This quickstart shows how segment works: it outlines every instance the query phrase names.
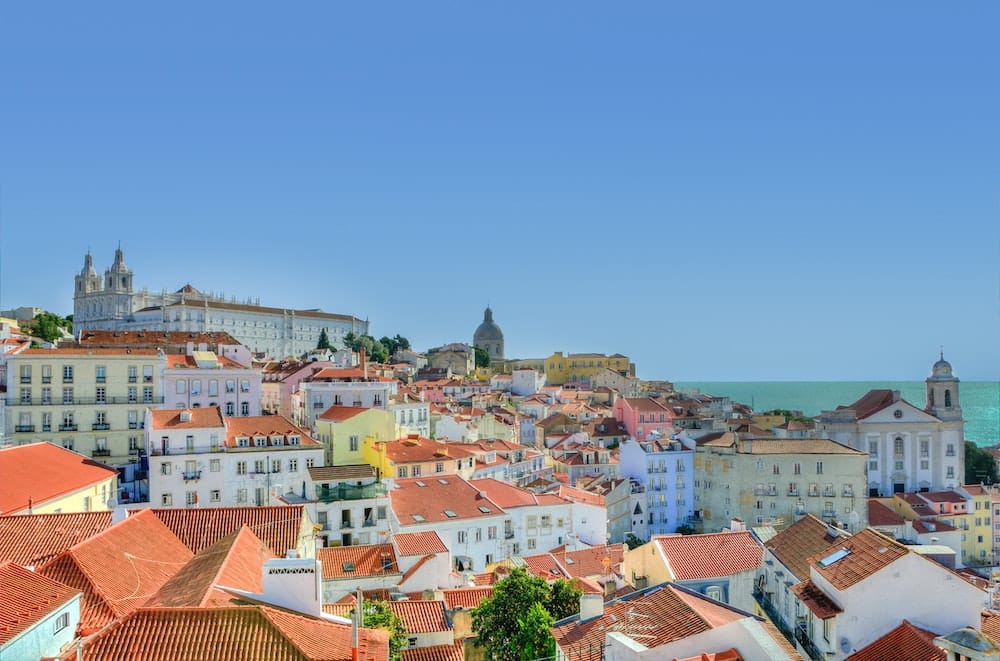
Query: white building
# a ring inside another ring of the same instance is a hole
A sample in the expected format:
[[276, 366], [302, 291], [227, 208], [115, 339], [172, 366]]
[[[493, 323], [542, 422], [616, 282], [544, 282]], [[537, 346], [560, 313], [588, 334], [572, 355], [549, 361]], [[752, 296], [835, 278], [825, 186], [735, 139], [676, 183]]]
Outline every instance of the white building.
[[261, 416], [261, 372], [210, 351], [191, 350], [187, 355], [169, 354], [164, 357], [163, 380], [166, 406], [177, 408], [219, 407], [225, 416]]
[[157, 507], [212, 507], [281, 504], [277, 497], [288, 492], [300, 492], [308, 478], [308, 469], [323, 464], [323, 446], [306, 432], [279, 416], [267, 416], [224, 418], [217, 407], [188, 409], [147, 410], [145, 420], [145, 443], [149, 459], [149, 476], [150, 502]]
[[545, 373], [532, 369], [515, 369], [512, 373], [511, 393], [517, 396], [527, 396], [536, 395], [545, 384]]
[[76, 332], [96, 329], [212, 332], [225, 331], [252, 350], [274, 358], [301, 355], [316, 348], [321, 334], [324, 330], [333, 346], [343, 346], [343, 338], [347, 333], [364, 334], [368, 333], [368, 322], [348, 315], [326, 313], [319, 310], [295, 310], [262, 306], [256, 301], [237, 302], [234, 297], [227, 300], [223, 295], [204, 294], [188, 284], [175, 292], [152, 293], [146, 290], [136, 291], [133, 287], [133, 273], [126, 265], [121, 247], [116, 250], [114, 264], [105, 271], [103, 279], [97, 273], [90, 254], [86, 254], [83, 269], [74, 278], [74, 328]]
[[[507, 483], [487, 478], [468, 481], [472, 486], [486, 494], [489, 499], [500, 506], [509, 516], [514, 533], [510, 555], [530, 555], [555, 548], [568, 542], [571, 534], [578, 531], [573, 527], [574, 506], [584, 507], [554, 494], [536, 494]], [[593, 544], [602, 544], [606, 542], [606, 530], [596, 532], [588, 529], [586, 536], [599, 539]], [[601, 525], [595, 520], [595, 526]]]
[[868, 491], [870, 496], [917, 491], [933, 491], [956, 488], [964, 483], [964, 424], [959, 394], [959, 379], [954, 376], [951, 365], [942, 357], [932, 367], [932, 374], [926, 381], [926, 406], [922, 409], [902, 399], [898, 391], [886, 390], [872, 390], [852, 404], [821, 413], [816, 426], [817, 435], [832, 439], [869, 454], [868, 469]]
[[695, 515], [694, 485], [695, 481], [694, 452], [679, 441], [662, 439], [639, 441], [629, 439], [621, 444], [619, 472], [623, 476], [636, 481], [644, 492], [646, 500], [639, 509], [646, 511], [646, 523], [644, 527], [649, 535], [675, 532], [680, 525], [693, 523]]
[[405, 392], [401, 391], [389, 398], [388, 410], [393, 413], [397, 427], [397, 436], [404, 436], [410, 433], [415, 433], [423, 437], [430, 437], [430, 406], [428, 402], [422, 401], [414, 395], [407, 389]]
[[387, 410], [390, 398], [398, 392], [398, 380], [371, 374], [366, 367], [358, 368], [326, 368], [304, 379], [299, 385], [298, 402], [298, 423], [305, 427], [312, 428], [318, 415], [332, 406], [347, 406]]
[[309, 468], [304, 493], [290, 493], [282, 496], [282, 500], [290, 504], [304, 504], [311, 518], [318, 527], [316, 531], [317, 547], [377, 544], [387, 540], [389, 531], [388, 511], [389, 501], [386, 488], [377, 478], [373, 467], [366, 464], [354, 465], [317, 467]]

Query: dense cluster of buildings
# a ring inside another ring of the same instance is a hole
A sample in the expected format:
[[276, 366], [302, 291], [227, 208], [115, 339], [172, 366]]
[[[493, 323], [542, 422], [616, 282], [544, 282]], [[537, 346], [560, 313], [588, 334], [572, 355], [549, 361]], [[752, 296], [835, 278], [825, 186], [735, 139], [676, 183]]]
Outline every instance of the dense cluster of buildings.
[[352, 316], [238, 304], [187, 286], [171, 294], [135, 290], [121, 248], [101, 278], [89, 254], [74, 283], [74, 336], [47, 348], [20, 333], [15, 320], [0, 321], [0, 659], [111, 659], [137, 649], [161, 649], [163, 658], [278, 658], [273, 650], [290, 650], [287, 659], [387, 659], [387, 633], [353, 626], [348, 616], [359, 598], [384, 600], [408, 630], [403, 660], [475, 659], [470, 613], [515, 566], [550, 581], [571, 579], [583, 592], [578, 613], [551, 628], [558, 659], [988, 659], [1000, 653], [991, 569], [1000, 550], [1000, 490], [966, 482], [960, 382], [943, 356], [932, 367], [921, 406], [890, 390], [873, 390], [812, 420], [760, 414], [727, 398], [675, 391], [669, 382], [642, 382], [626, 355], [555, 353], [542, 359], [507, 358], [503, 334], [488, 307], [471, 343], [450, 343], [425, 353], [402, 349], [384, 365], [347, 350], [315, 351], [321, 332], [338, 348], [346, 333], [366, 334], [368, 324]]

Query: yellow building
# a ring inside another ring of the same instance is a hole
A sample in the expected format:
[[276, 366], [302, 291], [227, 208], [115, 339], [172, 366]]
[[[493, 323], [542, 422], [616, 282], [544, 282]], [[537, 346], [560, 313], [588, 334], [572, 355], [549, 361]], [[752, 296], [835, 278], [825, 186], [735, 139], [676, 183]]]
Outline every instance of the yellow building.
[[466, 479], [471, 478], [475, 468], [478, 447], [459, 443], [446, 443], [410, 434], [403, 438], [387, 442], [370, 441], [364, 444], [364, 462], [374, 466], [379, 478], [432, 477], [436, 475], [459, 475]]
[[615, 354], [609, 356], [593, 353], [578, 353], [565, 355], [561, 352], [556, 352], [546, 359], [544, 365], [547, 385], [560, 385], [570, 382], [588, 382], [606, 368], [635, 377], [635, 367], [625, 355]]
[[970, 512], [970, 527], [968, 536], [969, 548], [968, 563], [975, 565], [993, 565], [992, 523], [991, 496], [989, 490], [980, 485], [964, 485], [960, 490], [968, 495], [971, 501]]
[[109, 501], [117, 500], [117, 470], [92, 461], [80, 454], [62, 448], [51, 443], [38, 442], [0, 449], [0, 515], [71, 513], [109, 510]]
[[13, 442], [48, 441], [115, 466], [137, 465], [142, 439], [141, 425], [146, 408], [162, 408], [164, 394], [160, 393], [164, 356], [156, 349], [129, 349], [68, 348], [64, 349], [29, 349], [10, 357], [8, 364], [7, 433]]
[[367, 463], [365, 447], [371, 443], [388, 441], [397, 438], [397, 430], [394, 414], [390, 411], [374, 408], [332, 406], [318, 416], [315, 422], [315, 438], [323, 443], [325, 450], [324, 464], [328, 466], [341, 466]]

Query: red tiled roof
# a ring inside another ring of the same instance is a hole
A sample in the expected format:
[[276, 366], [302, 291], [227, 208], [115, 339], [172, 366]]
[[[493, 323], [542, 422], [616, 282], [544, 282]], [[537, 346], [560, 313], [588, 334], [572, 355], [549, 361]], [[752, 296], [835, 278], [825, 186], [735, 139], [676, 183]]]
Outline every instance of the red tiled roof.
[[470, 610], [481, 605], [482, 601], [493, 595], [493, 586], [488, 587], [472, 587], [443, 590], [444, 599], [446, 606], [449, 610], [462, 609]]
[[336, 422], [342, 422], [352, 418], [371, 409], [366, 407], [352, 407], [335, 405], [330, 407], [317, 417], [318, 420], [322, 420]]
[[186, 565], [162, 586], [159, 590], [144, 606], [151, 607], [205, 607], [230, 605], [234, 600], [231, 595], [213, 587], [219, 585], [259, 594], [263, 592], [262, 577], [263, 563], [274, 555], [249, 528], [244, 526], [240, 531], [223, 539], [194, 556]]
[[874, 526], [899, 526], [904, 524], [904, 518], [891, 508], [878, 501], [873, 499], [868, 499], [868, 517], [869, 525]]
[[460, 444], [451, 443], [419, 437], [415, 434], [407, 437], [387, 442], [382, 444], [386, 457], [394, 463], [399, 464], [449, 459], [461, 459], [474, 456], [474, 452]]
[[[115, 477], [118, 473], [114, 469], [71, 451], [48, 442], [38, 442], [25, 445], [0, 448], [0, 483], [3, 487], [0, 491], [0, 514], [15, 514], [28, 511], [30, 504], [36, 506]], [[110, 493], [114, 495], [114, 483]]]
[[937, 634], [930, 631], [916, 627], [907, 620], [903, 620], [902, 624], [872, 643], [846, 658], [845, 661], [945, 661], [947, 657], [946, 652], [932, 643]]
[[403, 649], [401, 653], [403, 661], [465, 661], [464, 644], [462, 641], [457, 641], [452, 645], [442, 645], [423, 647]]
[[[851, 537], [847, 538], [833, 547], [813, 556], [809, 561], [812, 568], [839, 590], [846, 589], [886, 567], [909, 552], [906, 547], [871, 529], [867, 528]], [[824, 568], [818, 562], [828, 556], [836, 549], [842, 548], [850, 551], [847, 555]]]
[[[226, 417], [225, 422], [227, 430], [225, 445], [229, 447], [236, 447], [238, 437], [252, 438], [256, 436], [268, 436], [267, 445], [272, 445], [271, 436], [285, 437], [291, 435], [296, 435], [300, 437], [300, 443], [301, 447], [317, 446], [322, 445], [310, 436], [307, 431], [295, 425], [283, 416], [277, 415], [263, 415], [259, 416], [237, 417]], [[282, 439], [278, 445], [286, 446], [287, 439]]]
[[964, 485], [961, 488], [972, 496], [980, 496], [989, 495], [989, 491], [982, 485], [976, 484], [970, 484]]
[[796, 578], [803, 580], [809, 578], [809, 558], [829, 548], [847, 536], [844, 532], [838, 531], [833, 535], [829, 534], [832, 529], [828, 525], [811, 514], [807, 515], [787, 528], [779, 532], [765, 543], [765, 547], [770, 550], [777, 560], [787, 567]]
[[440, 600], [405, 600], [388, 602], [391, 611], [402, 619], [408, 632], [412, 634], [450, 631], [451, 627], [445, 615], [445, 602]]
[[1000, 645], [1000, 612], [993, 610], [983, 610], [981, 613], [981, 631], [996, 645]]
[[735, 531], [692, 535], [674, 535], [654, 538], [669, 563], [670, 572], [676, 580], [683, 580], [724, 576], [754, 569], [761, 565], [763, 556], [763, 548], [748, 531]]
[[791, 590], [806, 607], [817, 617], [821, 619], [829, 619], [844, 611], [840, 607], [835, 604], [827, 595], [810, 580], [806, 579], [792, 586]]
[[[540, 504], [539, 496], [528, 490], [520, 488], [512, 484], [499, 481], [493, 478], [470, 479], [469, 483], [477, 489], [486, 493], [488, 498], [503, 509], [523, 506], [530, 506]], [[554, 503], [566, 502], [556, 496]]]
[[852, 404], [838, 407], [838, 410], [845, 409], [850, 409], [854, 410], [858, 420], [866, 418], [893, 403], [894, 395], [892, 390], [884, 389], [875, 389], [868, 392]]
[[425, 531], [424, 532], [406, 533], [398, 533], [393, 536], [393, 540], [401, 556], [421, 555], [439, 553], [446, 553], [448, 549], [435, 531]]
[[[197, 359], [192, 355], [180, 354], [169, 354], [164, 356], [165, 360], [165, 365], [168, 369], [185, 368], [198, 369]], [[235, 361], [223, 355], [215, 355], [218, 366], [222, 368], [249, 370], [250, 368]]]
[[135, 331], [87, 330], [80, 333], [79, 342], [82, 345], [148, 345], [179, 346], [192, 342], [196, 345], [204, 343], [210, 344], [233, 345], [238, 346], [242, 344], [226, 332], [217, 331], [211, 332], [186, 332], [149, 330]]
[[346, 579], [357, 577], [398, 575], [400, 573], [394, 548], [391, 544], [376, 544], [319, 548], [316, 554], [318, 560], [322, 563], [323, 579]]
[[36, 570], [41, 574], [82, 591], [84, 596], [81, 608], [81, 627], [86, 630], [100, 627], [131, 612], [142, 605], [191, 559], [192, 554], [170, 530], [160, 522], [152, 512], [144, 510], [76, 545], [40, 567]]
[[[566, 551], [564, 546], [560, 550], [551, 552], [571, 577], [583, 578], [588, 577], [603, 576], [609, 571], [613, 571], [623, 560], [623, 544], [611, 544], [606, 546], [598, 546], [572, 551]], [[608, 568], [604, 567], [607, 558]]]
[[107, 529], [111, 525], [112, 513], [108, 511], [67, 514], [17, 515], [0, 517], [0, 561], [8, 560], [27, 567], [37, 567], [69, 548]]
[[503, 510], [488, 498], [480, 497], [479, 490], [468, 482], [454, 475], [422, 478], [396, 479], [394, 488], [389, 491], [392, 508], [402, 526], [462, 519], [470, 519], [486, 517], [496, 517], [503, 514]]
[[0, 646], [5, 644], [24, 631], [38, 623], [74, 598], [80, 591], [10, 562], [1, 562], [0, 567]]
[[944, 491], [928, 492], [920, 492], [918, 496], [931, 503], [966, 503], [966, 498], [955, 491], [949, 490]]
[[62, 355], [127, 356], [149, 356], [156, 357], [160, 355], [158, 349], [136, 349], [123, 347], [119, 348], [67, 347], [65, 348], [46, 349], [42, 348], [27, 349], [19, 354], [22, 356], [52, 356], [57, 357]]
[[[107, 659], [134, 658], [136, 650], [143, 650], [142, 658], [150, 660], [203, 659], [242, 661], [345, 661], [351, 658], [351, 627], [264, 606], [241, 606], [224, 608], [157, 608], [141, 609], [96, 635], [84, 644], [83, 661], [103, 661]], [[388, 657], [388, 633], [379, 630], [361, 629], [359, 637], [359, 661], [386, 661]]]
[[922, 519], [914, 520], [912, 524], [914, 531], [922, 534], [927, 533], [956, 531], [959, 528], [938, 519], [928, 518], [930, 519]]
[[[152, 420], [150, 425], [152, 430], [219, 428], [225, 427], [220, 407], [205, 407], [203, 408], [175, 409], [151, 409]], [[187, 418], [187, 420], [182, 420], [182, 414]]]
[[250, 528], [270, 549], [277, 557], [283, 557], [288, 550], [298, 548], [303, 525], [304, 505], [287, 505], [282, 506], [207, 508], [187, 508], [155, 509], [151, 510], [193, 553], [197, 553], [239, 530], [244, 525]]

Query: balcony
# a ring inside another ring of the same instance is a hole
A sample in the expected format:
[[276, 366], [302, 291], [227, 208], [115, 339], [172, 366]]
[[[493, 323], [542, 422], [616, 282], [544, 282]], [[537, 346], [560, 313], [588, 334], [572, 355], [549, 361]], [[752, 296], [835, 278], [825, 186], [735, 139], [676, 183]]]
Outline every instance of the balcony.
[[60, 432], [74, 432], [78, 431], [78, 424], [60, 424], [59, 429]]
[[821, 514], [822, 518], [835, 518], [837, 513], [833, 510], [828, 510], [824, 509]]
[[29, 376], [21, 376], [20, 379], [20, 383], [23, 384], [30, 384], [31, 382], [31, 377]]
[[807, 493], [809, 497], [819, 497], [820, 493], [818, 490], [811, 490]]
[[343, 484], [327, 488], [317, 485], [315, 488], [317, 501], [327, 503], [341, 501], [347, 501], [367, 499], [385, 496], [387, 492], [383, 484], [377, 483], [368, 485], [358, 486]]
[[[70, 400], [68, 399], [60, 400], [58, 404], [67, 406], [74, 405], [112, 405], [135, 404], [141, 403], [152, 404], [160, 404], [164, 403], [164, 397], [136, 397], [118, 396], [116, 397], [105, 397], [101, 398], [95, 397], [74, 397]], [[33, 404], [32, 400], [23, 401], [15, 398], [12, 398], [7, 401], [8, 406], [29, 406]], [[42, 400], [40, 404], [50, 406], [54, 403], [50, 400]]]
[[51, 382], [51, 376], [42, 376], [41, 381], [44, 384], [50, 384]]
[[504, 538], [507, 539], [513, 539], [514, 537], [514, 531], [512, 530], [505, 530], [504, 533]]
[[137, 422], [129, 422], [128, 425], [128, 429], [133, 430], [138, 429], [139, 425]]
[[787, 640], [794, 645], [794, 637], [791, 631], [787, 628], [778, 611], [771, 600], [769, 593], [764, 592], [759, 586], [753, 590], [753, 596], [767, 616]]
[[52, 426], [51, 428], [51, 424], [43, 424], [41, 428], [42, 433], [43, 432], [51, 432]]
[[843, 497], [854, 497], [853, 489], [847, 488], [846, 487], [843, 491]]
[[788, 496], [792, 496], [795, 497], [799, 496], [799, 490], [797, 489], [789, 489], [787, 493]]
[[184, 482], [199, 480], [201, 476], [202, 471], [198, 470], [194, 471], [185, 471], [182, 475]]
[[35, 426], [33, 425], [15, 425], [15, 432], [35, 432]]
[[834, 489], [827, 489], [823, 491], [823, 496], [826, 497], [833, 497], [837, 494], [836, 493]]
[[111, 456], [111, 451], [108, 449], [96, 449], [92, 451], [92, 457], [107, 457]]
[[362, 524], [362, 527], [375, 527], [376, 525], [376, 520], [373, 518], [365, 518]]
[[133, 448], [129, 448], [129, 455], [138, 455], [140, 451], [141, 450], [137, 447]]
[[795, 640], [802, 648], [806, 653], [808, 657], [814, 661], [825, 661], [826, 657], [812, 641], [808, 635], [805, 623], [800, 623], [796, 628], [794, 636]]
[[110, 430], [110, 423], [92, 423], [92, 431], [105, 431]]
[[770, 496], [777, 496], [778, 492], [776, 488], [769, 488], [767, 491], [767, 495]]

